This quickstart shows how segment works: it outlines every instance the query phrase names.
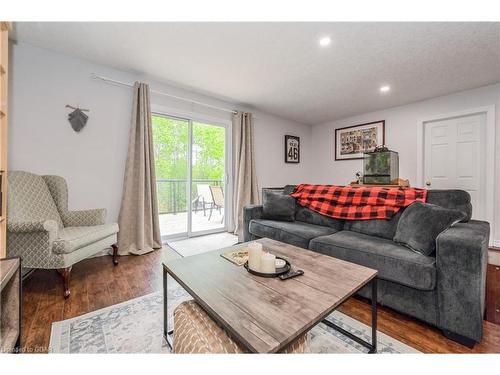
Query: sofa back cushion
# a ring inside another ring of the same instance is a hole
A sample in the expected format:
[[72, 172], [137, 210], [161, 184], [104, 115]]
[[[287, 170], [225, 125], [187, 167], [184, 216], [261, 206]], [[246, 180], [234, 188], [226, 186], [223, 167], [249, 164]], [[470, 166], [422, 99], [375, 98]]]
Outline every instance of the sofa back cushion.
[[432, 255], [436, 249], [436, 239], [441, 233], [462, 220], [464, 216], [464, 213], [455, 209], [450, 209], [429, 203], [415, 202], [407, 207], [401, 216], [395, 235], [393, 240], [409, 248], [414, 251], [422, 254], [428, 256]]
[[396, 232], [397, 226], [402, 213], [404, 209], [402, 209], [389, 220], [381, 219], [359, 220], [346, 220], [343, 229], [356, 232], [379, 237], [392, 240]]
[[295, 199], [289, 195], [277, 192], [267, 190], [263, 192], [263, 210], [262, 217], [263, 219], [285, 221], [294, 221], [295, 217]]
[[60, 228], [63, 226], [60, 216], [50, 192], [44, 180], [41, 176], [27, 172], [21, 171], [9, 171], [8, 174], [9, 187], [8, 192], [8, 210], [9, 220], [16, 221], [40, 221], [53, 220], [57, 222]]
[[285, 194], [289, 195], [289, 194], [293, 193], [296, 187], [296, 185], [285, 185], [283, 189], [283, 194]]
[[[296, 203], [295, 206], [295, 220], [311, 224], [334, 228], [334, 229], [338, 230], [342, 230], [344, 226], [344, 220], [332, 218], [321, 214], [307, 208], [301, 206]], [[296, 185], [286, 185], [283, 189], [283, 194], [291, 194], [295, 189]]]
[[295, 220], [311, 224], [334, 228], [334, 229], [338, 230], [342, 230], [344, 226], [344, 220], [332, 218], [321, 214], [296, 204]]
[[471, 198], [469, 193], [463, 190], [453, 189], [445, 189], [441, 190], [429, 190], [427, 195], [427, 199], [426, 203], [437, 205], [445, 208], [457, 210], [463, 213], [464, 215], [462, 222], [470, 221], [472, 215], [472, 211]]

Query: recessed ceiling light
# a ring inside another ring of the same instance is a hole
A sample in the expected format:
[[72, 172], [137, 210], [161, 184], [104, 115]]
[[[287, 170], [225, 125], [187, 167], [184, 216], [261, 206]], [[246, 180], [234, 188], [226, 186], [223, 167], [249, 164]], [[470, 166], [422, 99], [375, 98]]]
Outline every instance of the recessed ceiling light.
[[330, 45], [331, 41], [331, 38], [326, 36], [327, 37], [322, 37], [319, 41], [320, 46], [325, 47], [329, 45]]
[[390, 91], [390, 86], [386, 85], [380, 87], [380, 92], [384, 93]]

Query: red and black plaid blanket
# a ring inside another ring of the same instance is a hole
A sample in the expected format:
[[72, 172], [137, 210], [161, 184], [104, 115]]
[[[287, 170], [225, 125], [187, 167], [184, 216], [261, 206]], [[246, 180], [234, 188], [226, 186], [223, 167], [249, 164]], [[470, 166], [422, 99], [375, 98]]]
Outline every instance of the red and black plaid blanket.
[[425, 202], [427, 195], [427, 189], [405, 188], [361, 187], [326, 185], [321, 185], [299, 184], [290, 195], [297, 199], [298, 204], [324, 215], [335, 218], [349, 220], [390, 219], [394, 215], [403, 207], [405, 207], [416, 201]]

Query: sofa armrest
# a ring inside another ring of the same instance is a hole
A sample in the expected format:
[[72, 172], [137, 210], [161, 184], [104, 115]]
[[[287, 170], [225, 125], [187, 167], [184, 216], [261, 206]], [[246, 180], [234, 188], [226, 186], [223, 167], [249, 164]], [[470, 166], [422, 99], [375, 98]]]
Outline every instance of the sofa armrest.
[[256, 219], [260, 219], [263, 214], [263, 205], [251, 204], [253, 205], [248, 205], [244, 207], [243, 212], [243, 241], [246, 242], [251, 240], [251, 235], [249, 231], [249, 225], [251, 220]]
[[90, 226], [101, 225], [105, 224], [106, 216], [106, 209], [90, 209], [88, 210], [69, 211], [64, 214], [62, 218], [65, 226], [67, 227]]
[[439, 327], [450, 332], [478, 342], [482, 336], [482, 327], [485, 304], [486, 271], [490, 230], [489, 223], [473, 220], [466, 223], [459, 223], [439, 235], [436, 241], [437, 289], [438, 317]]

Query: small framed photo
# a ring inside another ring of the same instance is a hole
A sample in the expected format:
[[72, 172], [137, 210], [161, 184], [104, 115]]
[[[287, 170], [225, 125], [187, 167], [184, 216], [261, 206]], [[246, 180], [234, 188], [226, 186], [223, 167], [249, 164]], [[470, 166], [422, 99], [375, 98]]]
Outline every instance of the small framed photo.
[[362, 159], [364, 152], [372, 151], [377, 146], [385, 145], [385, 121], [383, 120], [336, 129], [335, 130], [335, 160], [341, 160]]
[[287, 135], [285, 135], [285, 163], [300, 163], [300, 138], [295, 136]]

